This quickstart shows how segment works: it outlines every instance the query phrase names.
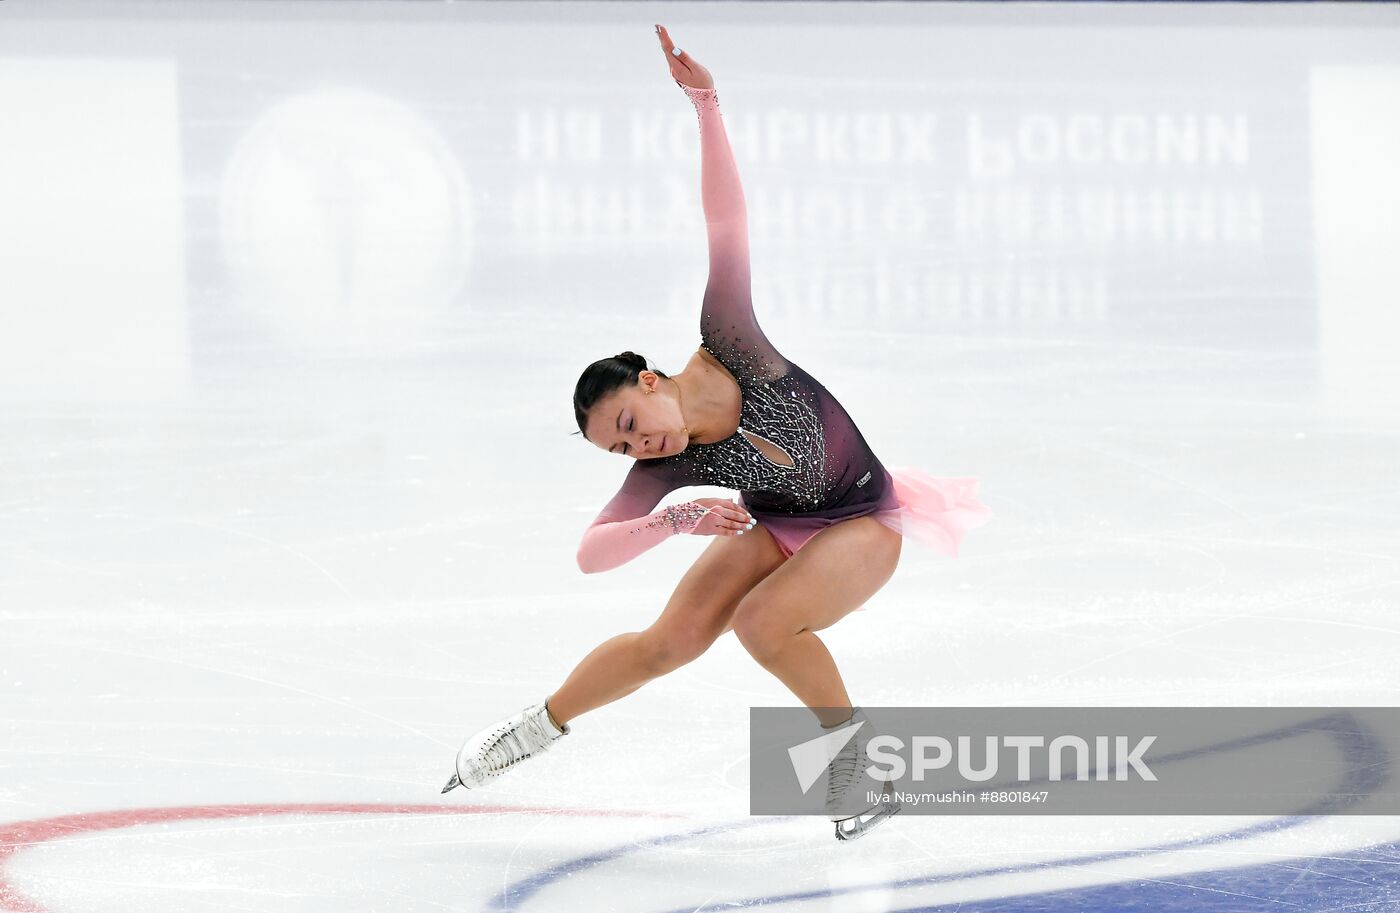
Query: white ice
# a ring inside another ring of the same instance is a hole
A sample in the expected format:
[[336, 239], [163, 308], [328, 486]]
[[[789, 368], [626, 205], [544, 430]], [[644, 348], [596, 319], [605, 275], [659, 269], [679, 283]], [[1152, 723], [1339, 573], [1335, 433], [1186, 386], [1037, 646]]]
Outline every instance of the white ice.
[[[865, 608], [822, 633], [857, 704], [958, 706], [1192, 705], [1381, 706], [1400, 701], [1400, 176], [1400, 12], [1394, 5], [989, 4], [79, 3], [6, 0], [0, 22], [0, 909], [35, 911], [596, 911], [904, 909], [1281, 862], [1297, 868], [1400, 838], [1396, 817], [1338, 816], [1177, 851], [1091, 857], [1259, 823], [1226, 817], [902, 816], [856, 844], [837, 845], [826, 820], [748, 816], [748, 708], [796, 702], [729, 634], [697, 661], [577, 720], [557, 750], [477, 792], [438, 795], [464, 736], [549, 694], [594, 645], [652, 622], [706, 541], [675, 540], [608, 574], [582, 575], [573, 560], [579, 537], [630, 465], [573, 435], [572, 386], [588, 362], [629, 348], [676, 372], [695, 349], [706, 265], [693, 108], [669, 77], [651, 28], [657, 19], [713, 73], [748, 195], [756, 308], [773, 342], [837, 394], [885, 464], [974, 477], [997, 516], [951, 561], [907, 545], [897, 575]], [[1313, 911], [1326, 895], [1305, 881], [1291, 902]]]

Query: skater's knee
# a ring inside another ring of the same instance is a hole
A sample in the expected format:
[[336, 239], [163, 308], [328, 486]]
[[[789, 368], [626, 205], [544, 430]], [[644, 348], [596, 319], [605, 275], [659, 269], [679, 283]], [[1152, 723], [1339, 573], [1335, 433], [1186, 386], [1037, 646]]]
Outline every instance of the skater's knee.
[[791, 638], [793, 632], [775, 613], [762, 611], [754, 604], [745, 601], [740, 604], [733, 620], [733, 627], [737, 638], [752, 657], [761, 660], [781, 651]]
[[644, 661], [659, 674], [671, 671], [696, 659], [708, 649], [715, 639], [715, 634], [699, 627], [649, 627], [641, 639], [644, 653]]

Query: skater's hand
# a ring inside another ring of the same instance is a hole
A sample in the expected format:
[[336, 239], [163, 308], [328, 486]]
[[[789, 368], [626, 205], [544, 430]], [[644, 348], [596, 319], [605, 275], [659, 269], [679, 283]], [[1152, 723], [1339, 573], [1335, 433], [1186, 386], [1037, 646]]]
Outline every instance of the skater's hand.
[[714, 535], [737, 536], [740, 532], [751, 528], [753, 519], [749, 513], [734, 501], [718, 498], [696, 498], [693, 502], [708, 509], [693, 531], [692, 535]]
[[673, 52], [675, 47], [666, 29], [658, 24], [656, 30], [672, 76], [680, 85], [703, 89], [714, 89], [714, 82], [708, 70], [683, 51], [677, 57]]

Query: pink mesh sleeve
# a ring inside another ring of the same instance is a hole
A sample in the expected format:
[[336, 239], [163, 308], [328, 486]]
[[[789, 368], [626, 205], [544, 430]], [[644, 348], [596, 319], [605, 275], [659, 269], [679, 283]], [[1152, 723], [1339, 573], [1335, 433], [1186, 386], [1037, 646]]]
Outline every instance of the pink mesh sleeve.
[[691, 533], [704, 513], [704, 508], [690, 501], [653, 511], [663, 496], [678, 487], [673, 474], [649, 460], [636, 460], [619, 490], [584, 533], [577, 555], [578, 566], [585, 574], [609, 570], [624, 564], [673, 535]]
[[700, 133], [701, 161], [701, 198], [707, 226], [709, 257], [709, 274], [702, 305], [701, 326], [702, 341], [726, 362], [732, 357], [746, 360], [760, 379], [771, 379], [787, 373], [787, 362], [770, 343], [755, 317], [751, 293], [751, 276], [747, 208], [739, 172], [718, 105], [717, 90], [686, 87], [678, 82], [696, 109]]

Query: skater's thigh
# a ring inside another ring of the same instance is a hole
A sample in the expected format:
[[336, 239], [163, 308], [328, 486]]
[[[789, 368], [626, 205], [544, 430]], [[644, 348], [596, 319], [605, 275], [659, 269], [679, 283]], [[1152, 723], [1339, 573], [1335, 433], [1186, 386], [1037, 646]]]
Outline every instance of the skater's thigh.
[[787, 559], [773, 538], [761, 524], [739, 536], [716, 536], [682, 577], [662, 613], [651, 628], [658, 631], [684, 638], [711, 641], [728, 629], [736, 608], [745, 595]]

